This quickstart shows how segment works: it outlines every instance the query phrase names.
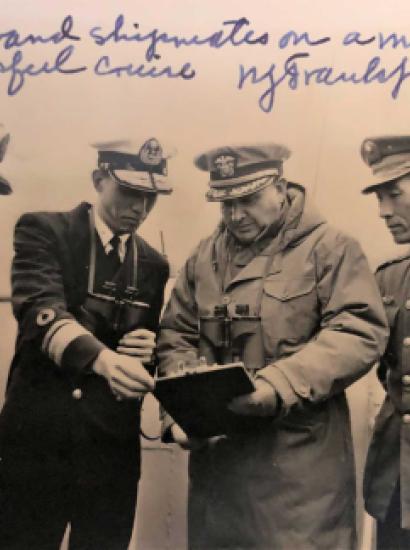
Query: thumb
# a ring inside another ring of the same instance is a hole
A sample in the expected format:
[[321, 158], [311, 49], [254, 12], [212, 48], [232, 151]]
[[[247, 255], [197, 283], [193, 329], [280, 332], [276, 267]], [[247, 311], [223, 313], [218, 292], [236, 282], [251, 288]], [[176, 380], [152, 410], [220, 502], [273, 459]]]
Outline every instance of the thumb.
[[125, 356], [121, 355], [121, 360], [119, 363], [120, 370], [122, 366], [122, 362], [124, 362], [125, 372], [130, 378], [142, 384], [150, 391], [154, 390], [155, 386], [155, 382], [149, 373], [143, 366], [139, 359], [124, 355]]

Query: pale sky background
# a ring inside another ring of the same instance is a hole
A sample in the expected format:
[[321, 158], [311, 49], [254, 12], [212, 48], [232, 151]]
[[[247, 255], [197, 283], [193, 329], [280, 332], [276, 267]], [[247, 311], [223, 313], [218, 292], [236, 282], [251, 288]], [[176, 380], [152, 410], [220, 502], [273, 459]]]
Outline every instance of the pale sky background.
[[[130, 33], [135, 21], [145, 33], [155, 27], [179, 36], [206, 35], [220, 29], [224, 20], [247, 17], [257, 34], [269, 32], [270, 46], [226, 46], [222, 49], [158, 47], [163, 57], [157, 62], [160, 67], [171, 63], [176, 69], [188, 60], [197, 69], [197, 77], [192, 81], [121, 77], [97, 77], [90, 72], [72, 76], [53, 75], [28, 78], [23, 90], [15, 97], [8, 97], [6, 91], [8, 76], [0, 73], [1, 122], [12, 138], [6, 160], [0, 167], [0, 173], [11, 181], [15, 194], [1, 198], [0, 294], [9, 293], [9, 266], [12, 254], [12, 228], [19, 215], [28, 210], [70, 209], [80, 201], [94, 199], [90, 175], [97, 157], [88, 144], [94, 141], [118, 138], [143, 139], [156, 136], [169, 152], [178, 151], [168, 164], [175, 191], [171, 197], [161, 197], [154, 211], [141, 229], [142, 234], [155, 246], [159, 247], [159, 230], [164, 231], [167, 253], [174, 267], [178, 268], [198, 241], [212, 230], [218, 219], [218, 206], [204, 202], [208, 176], [194, 167], [191, 159], [199, 153], [213, 146], [275, 141], [287, 145], [294, 153], [285, 166], [285, 176], [306, 185], [328, 220], [358, 238], [373, 265], [398, 252], [382, 221], [378, 220], [376, 198], [360, 196], [360, 188], [370, 178], [370, 172], [360, 159], [359, 148], [364, 137], [382, 134], [410, 133], [410, 80], [404, 83], [398, 100], [393, 101], [390, 95], [392, 84], [317, 86], [292, 91], [284, 84], [278, 91], [274, 110], [268, 114], [262, 112], [256, 103], [264, 87], [247, 85], [241, 92], [236, 89], [240, 62], [247, 66], [256, 64], [263, 73], [273, 63], [282, 64], [289, 54], [307, 50], [303, 45], [280, 51], [276, 45], [281, 35], [291, 29], [310, 32], [312, 37], [331, 36], [330, 44], [311, 49], [310, 67], [332, 64], [341, 69], [363, 71], [369, 59], [379, 53], [375, 45], [342, 47], [341, 39], [349, 31], [361, 31], [365, 36], [380, 32], [409, 33], [410, 5], [407, 1], [354, 0], [336, 1], [306, 0], [229, 0], [200, 2], [191, 0], [151, 1], [0, 0], [2, 14], [0, 33], [15, 28], [23, 35], [30, 32], [47, 35], [58, 30], [65, 15], [74, 16], [74, 32], [82, 36], [70, 65], [93, 64], [102, 54], [109, 54], [115, 63], [144, 63], [144, 45], [132, 43], [97, 47], [88, 36], [89, 28], [99, 25], [110, 31], [118, 14], [124, 13]], [[64, 45], [36, 45], [23, 48], [24, 61], [38, 66], [43, 60], [52, 60]], [[382, 52], [382, 64], [392, 70], [406, 54], [406, 50], [388, 48]], [[7, 65], [13, 52], [0, 48], [0, 62]]]

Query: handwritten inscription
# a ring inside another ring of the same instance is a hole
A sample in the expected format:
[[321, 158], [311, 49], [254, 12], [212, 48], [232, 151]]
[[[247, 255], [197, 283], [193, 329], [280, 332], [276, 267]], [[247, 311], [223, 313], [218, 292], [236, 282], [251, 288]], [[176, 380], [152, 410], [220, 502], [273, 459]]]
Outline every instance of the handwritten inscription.
[[[397, 99], [410, 74], [408, 56], [400, 54], [394, 62], [386, 63], [382, 52], [406, 50], [410, 48], [410, 40], [404, 35], [379, 33], [367, 35], [357, 30], [351, 30], [345, 34], [339, 45], [347, 50], [358, 47], [368, 49], [371, 53], [361, 68], [353, 70], [348, 67], [318, 64], [315, 60], [314, 52], [327, 46], [335, 40], [330, 36], [316, 36], [306, 31], [287, 30], [279, 38], [273, 36], [267, 31], [254, 29], [249, 19], [243, 16], [222, 21], [215, 30], [201, 34], [197, 33], [184, 36], [158, 28], [144, 29], [140, 22], [130, 21], [120, 13], [111, 26], [92, 25], [82, 36], [77, 32], [73, 15], [66, 15], [56, 31], [49, 34], [35, 33], [22, 34], [18, 29], [11, 29], [0, 33], [0, 86], [5, 81], [7, 94], [12, 97], [21, 92], [29, 78], [57, 74], [69, 77], [90, 71], [95, 77], [170, 79], [190, 80], [200, 77], [201, 73], [194, 61], [195, 49], [208, 48], [210, 52], [230, 48], [245, 48], [255, 50], [255, 59], [260, 59], [257, 53], [261, 48], [268, 49], [271, 59], [266, 67], [260, 62], [247, 64], [241, 63], [232, 69], [237, 72], [236, 88], [239, 92], [247, 88], [256, 88], [258, 95], [258, 106], [265, 113], [271, 112], [276, 104], [277, 93], [280, 88], [292, 91], [305, 87], [317, 86], [376, 85], [387, 87], [392, 99]], [[132, 60], [120, 63], [114, 61], [116, 44], [127, 43], [133, 50]], [[95, 60], [86, 64], [81, 61], [81, 50], [77, 49], [78, 43], [89, 41], [97, 52]], [[184, 60], [179, 65], [166, 59], [172, 50], [182, 50], [187, 52]], [[41, 62], [30, 62], [30, 49], [45, 47], [47, 58], [40, 56]], [[296, 50], [282, 60], [286, 50]]]
[[391, 83], [391, 97], [396, 99], [404, 82], [410, 77], [410, 73], [407, 69], [408, 58], [404, 56], [394, 68], [383, 67], [380, 56], [372, 57], [362, 72], [355, 72], [347, 70], [338, 70], [330, 66], [324, 66], [308, 69], [303, 67], [303, 60], [310, 57], [310, 53], [304, 52], [289, 56], [282, 66], [272, 63], [266, 71], [259, 71], [255, 65], [247, 69], [241, 64], [239, 68], [239, 74], [238, 89], [242, 89], [247, 82], [254, 84], [261, 84], [266, 86], [259, 98], [259, 106], [262, 111], [269, 112], [273, 109], [277, 89], [282, 85], [287, 85], [289, 90], [296, 90], [303, 86], [318, 85], [333, 86], [337, 84], [343, 84], [366, 85], [375, 83], [382, 84]]

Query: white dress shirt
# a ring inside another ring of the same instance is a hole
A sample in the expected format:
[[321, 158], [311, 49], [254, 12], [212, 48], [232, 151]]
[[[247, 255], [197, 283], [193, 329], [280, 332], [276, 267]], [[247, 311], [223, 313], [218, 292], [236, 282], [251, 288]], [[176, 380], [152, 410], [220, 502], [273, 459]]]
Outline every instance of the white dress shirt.
[[[112, 231], [103, 220], [98, 213], [97, 208], [93, 207], [94, 211], [95, 227], [104, 249], [105, 253], [108, 255], [113, 248], [111, 242], [110, 242], [114, 234]], [[126, 251], [126, 244], [131, 234], [127, 233], [119, 236], [120, 240], [118, 251], [119, 256], [121, 263], [123, 262], [125, 257]]]

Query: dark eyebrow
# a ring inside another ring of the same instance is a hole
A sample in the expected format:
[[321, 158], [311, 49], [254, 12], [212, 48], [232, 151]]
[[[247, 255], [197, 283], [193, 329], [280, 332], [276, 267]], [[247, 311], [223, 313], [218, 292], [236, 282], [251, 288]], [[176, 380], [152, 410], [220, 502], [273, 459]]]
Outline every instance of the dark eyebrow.
[[380, 193], [385, 192], [390, 192], [393, 190], [400, 190], [396, 180], [392, 180], [394, 181], [385, 182], [387, 183], [382, 184], [376, 192], [376, 193], [378, 197]]

